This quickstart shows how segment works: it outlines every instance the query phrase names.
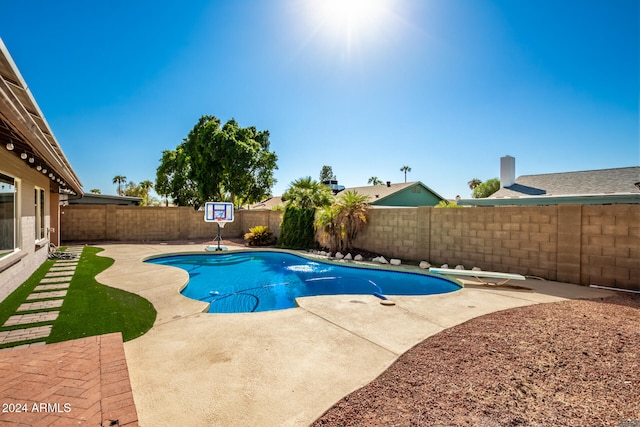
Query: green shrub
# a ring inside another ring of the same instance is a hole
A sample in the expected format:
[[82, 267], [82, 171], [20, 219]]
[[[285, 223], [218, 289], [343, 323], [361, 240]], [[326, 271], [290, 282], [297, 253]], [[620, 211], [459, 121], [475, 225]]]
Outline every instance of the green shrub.
[[285, 209], [282, 220], [281, 229], [279, 238], [278, 247], [296, 249], [308, 249], [315, 246], [314, 231], [314, 224], [315, 208], [303, 208], [297, 207], [289, 203]]
[[265, 246], [273, 244], [275, 240], [273, 233], [269, 230], [267, 226], [259, 225], [249, 229], [249, 233], [244, 234], [244, 240], [251, 246]]

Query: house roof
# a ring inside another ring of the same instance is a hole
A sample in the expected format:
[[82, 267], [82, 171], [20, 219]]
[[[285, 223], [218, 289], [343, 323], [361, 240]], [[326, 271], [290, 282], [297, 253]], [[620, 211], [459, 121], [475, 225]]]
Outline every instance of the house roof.
[[518, 177], [513, 185], [502, 188], [489, 197], [480, 199], [468, 199], [459, 201], [458, 205], [475, 206], [520, 205], [552, 205], [569, 203], [580, 204], [604, 204], [617, 203], [621, 204], [640, 203], [640, 166], [629, 167], [534, 175], [525, 175]]
[[2, 40], [0, 38], [0, 140], [3, 146], [10, 143], [14, 145], [14, 153], [19, 154], [25, 153], [35, 161], [27, 164], [33, 167], [39, 165], [47, 169], [61, 189], [71, 191], [77, 194], [82, 194], [82, 185], [52, 132], [45, 118]]
[[[369, 197], [369, 203], [373, 204], [382, 201], [386, 198], [403, 190], [418, 185], [420, 185], [435, 196], [443, 200], [445, 199], [420, 181], [414, 181], [412, 182], [392, 184], [388, 186], [386, 184], [378, 185], [373, 185], [358, 187], [351, 187], [345, 188], [336, 194], [336, 197], [339, 197], [347, 191], [355, 191], [360, 194]], [[276, 206], [284, 206], [281, 196], [274, 196], [250, 207], [253, 209], [270, 209]]]
[[84, 193], [82, 197], [76, 198], [68, 198], [69, 204], [109, 204], [132, 205], [139, 205], [143, 198], [130, 196], [108, 195], [92, 193]]
[[488, 198], [492, 199], [510, 197], [551, 196], [584, 195], [599, 195], [627, 193], [640, 193], [640, 189], [636, 185], [640, 180], [640, 166], [630, 167], [583, 171], [533, 175], [524, 175], [517, 178], [512, 186], [502, 188]]
[[274, 207], [279, 206], [283, 206], [284, 204], [281, 196], [276, 196], [266, 199], [261, 202], [251, 206], [251, 209], [271, 209]]
[[394, 194], [402, 190], [412, 187], [416, 185], [420, 185], [440, 199], [444, 201], [444, 198], [424, 184], [418, 180], [413, 182], [401, 183], [386, 185], [387, 184], [377, 185], [373, 185], [358, 187], [352, 187], [346, 188], [337, 194], [338, 198], [347, 191], [355, 191], [362, 195], [369, 196], [369, 203], [377, 203]]

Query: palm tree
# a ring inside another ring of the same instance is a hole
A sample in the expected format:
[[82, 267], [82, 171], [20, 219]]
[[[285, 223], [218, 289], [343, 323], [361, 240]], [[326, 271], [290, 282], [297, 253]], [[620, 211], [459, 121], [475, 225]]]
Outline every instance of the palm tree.
[[144, 191], [145, 197], [144, 196], [145, 206], [149, 206], [149, 192], [152, 187], [153, 189], [153, 183], [149, 180], [145, 180], [145, 181], [140, 182], [139, 187]]
[[405, 179], [405, 184], [407, 181], [407, 172], [411, 172], [411, 167], [410, 167], [406, 165], [400, 169], [403, 173], [404, 171]]
[[305, 209], [313, 209], [319, 207], [329, 206], [332, 200], [332, 196], [330, 188], [314, 180], [309, 175], [308, 177], [300, 178], [292, 182], [289, 187], [282, 196], [282, 200], [286, 201], [295, 206]]
[[118, 175], [113, 178], [113, 184], [118, 184], [118, 188], [117, 191], [118, 195], [122, 196], [122, 192], [121, 187], [127, 180], [126, 176], [125, 176]]
[[344, 251], [352, 248], [353, 243], [359, 232], [366, 225], [367, 219], [368, 203], [368, 197], [360, 194], [354, 191], [346, 191], [332, 206], [324, 208], [317, 212], [315, 223], [317, 239], [323, 246], [327, 246], [331, 252]]
[[368, 184], [377, 185], [381, 185], [384, 183], [378, 177], [374, 176], [373, 176], [368, 180]]
[[95, 194], [101, 194], [101, 191], [98, 189], [92, 189], [91, 188], [90, 193]]
[[316, 238], [323, 247], [328, 247], [330, 252], [336, 252], [341, 250], [342, 224], [339, 223], [339, 208], [334, 204], [333, 206], [327, 206], [317, 211], [315, 217], [314, 226], [316, 230]]
[[474, 190], [478, 185], [482, 184], [482, 182], [481, 180], [477, 178], [474, 178], [468, 182], [468, 185], [471, 190]]
[[354, 191], [346, 191], [338, 200], [336, 204], [339, 209], [339, 215], [340, 223], [344, 225], [343, 236], [343, 249], [351, 249], [354, 242], [359, 232], [367, 224], [367, 213], [369, 208], [368, 204], [369, 196], [362, 195]]

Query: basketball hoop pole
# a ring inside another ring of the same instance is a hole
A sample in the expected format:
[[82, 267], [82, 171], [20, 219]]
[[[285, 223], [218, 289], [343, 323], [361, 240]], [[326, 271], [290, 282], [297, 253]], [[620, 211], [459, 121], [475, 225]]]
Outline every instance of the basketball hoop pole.
[[221, 229], [220, 224], [221, 223], [217, 222], [217, 235], [215, 239], [216, 241], [217, 239], [217, 247], [216, 251], [222, 251], [222, 249], [220, 245], [221, 239], [222, 241], [221, 234]]
[[217, 222], [217, 235], [213, 241], [217, 241], [217, 247], [210, 245], [204, 248], [209, 251], [211, 250], [220, 251], [227, 250], [227, 248], [221, 246], [222, 237], [221, 236], [221, 228], [224, 228], [225, 224], [229, 222], [233, 222], [234, 207], [232, 203], [224, 202], [205, 202], [204, 222]]

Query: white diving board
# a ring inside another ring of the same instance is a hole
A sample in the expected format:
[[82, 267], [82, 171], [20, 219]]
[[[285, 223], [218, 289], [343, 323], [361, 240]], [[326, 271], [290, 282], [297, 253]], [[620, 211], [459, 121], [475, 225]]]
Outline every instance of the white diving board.
[[487, 278], [504, 279], [496, 285], [504, 285], [510, 280], [525, 280], [524, 276], [517, 274], [505, 273], [488, 271], [476, 270], [445, 269], [443, 268], [429, 268], [429, 272], [438, 274], [453, 275], [470, 276], [475, 278], [484, 284], [488, 284], [487, 282], [482, 280], [481, 277]]

